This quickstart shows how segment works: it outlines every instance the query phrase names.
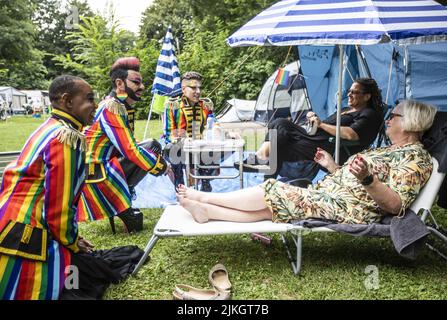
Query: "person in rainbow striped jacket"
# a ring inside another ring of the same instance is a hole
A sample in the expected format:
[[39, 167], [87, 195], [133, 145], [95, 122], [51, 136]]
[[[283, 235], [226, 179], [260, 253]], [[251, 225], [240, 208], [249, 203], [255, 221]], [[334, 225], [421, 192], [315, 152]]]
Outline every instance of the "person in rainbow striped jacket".
[[87, 175], [77, 212], [79, 221], [89, 221], [109, 218], [113, 233], [115, 233], [114, 216], [121, 218], [128, 232], [139, 231], [143, 229], [143, 214], [137, 209], [131, 207], [132, 196], [134, 192], [134, 188], [145, 176], [148, 172], [156, 176], [169, 172], [167, 163], [161, 155], [161, 145], [155, 140], [147, 140], [138, 144], [134, 136], [134, 118], [135, 110], [133, 106], [136, 102], [141, 100], [142, 93], [145, 88], [140, 71], [140, 61], [134, 57], [119, 58], [113, 65], [110, 72], [113, 89], [110, 94], [104, 99], [100, 103], [92, 126], [85, 130], [87, 149], [86, 155]]
[[63, 290], [67, 274], [67, 267], [71, 265], [76, 253], [92, 251], [93, 246], [79, 235], [76, 217], [76, 208], [85, 176], [85, 139], [82, 133], [82, 127], [92, 123], [96, 108], [93, 91], [89, 84], [80, 78], [72, 76], [60, 76], [53, 81], [49, 89], [49, 95], [53, 108], [51, 116], [29, 137], [16, 161], [7, 166], [4, 172], [0, 193], [0, 299], [58, 299]]

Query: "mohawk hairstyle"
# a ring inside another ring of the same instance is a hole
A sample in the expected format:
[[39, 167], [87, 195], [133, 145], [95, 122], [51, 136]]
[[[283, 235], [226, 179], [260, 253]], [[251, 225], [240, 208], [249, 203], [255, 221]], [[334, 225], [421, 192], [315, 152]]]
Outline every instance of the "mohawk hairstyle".
[[124, 80], [127, 78], [128, 74], [128, 70], [131, 70], [139, 72], [140, 70], [140, 62], [138, 58], [134, 57], [124, 57], [116, 60], [114, 64], [113, 64], [110, 72], [110, 76], [112, 81], [112, 85], [115, 90], [116, 87], [115, 80], [120, 79]]

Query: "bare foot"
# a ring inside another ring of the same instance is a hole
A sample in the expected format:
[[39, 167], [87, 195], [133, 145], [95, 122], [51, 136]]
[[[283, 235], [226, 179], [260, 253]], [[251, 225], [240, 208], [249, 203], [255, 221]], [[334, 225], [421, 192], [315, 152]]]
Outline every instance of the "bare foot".
[[179, 194], [177, 194], [177, 198], [181, 206], [187, 210], [193, 217], [196, 222], [200, 223], [204, 223], [209, 221], [209, 219], [206, 208], [200, 203], [196, 201], [188, 199], [183, 196]]
[[194, 200], [200, 202], [206, 202], [206, 195], [204, 192], [198, 191], [192, 188], [189, 188], [181, 184], [177, 187], [177, 189], [179, 194], [184, 197], [190, 200]]

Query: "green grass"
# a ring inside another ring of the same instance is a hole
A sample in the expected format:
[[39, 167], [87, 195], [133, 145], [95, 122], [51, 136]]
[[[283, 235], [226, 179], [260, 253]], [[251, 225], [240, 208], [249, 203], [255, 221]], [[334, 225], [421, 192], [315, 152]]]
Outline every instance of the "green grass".
[[[112, 285], [106, 294], [106, 299], [171, 299], [175, 284], [182, 283], [205, 288], [209, 287], [207, 280], [208, 270], [218, 262], [224, 263], [228, 269], [234, 289], [233, 299], [402, 299], [447, 299], [447, 283], [446, 262], [430, 251], [425, 249], [416, 261], [408, 261], [397, 254], [390, 239], [359, 238], [338, 234], [326, 234], [308, 235], [304, 237], [302, 271], [298, 277], [293, 274], [280, 239], [278, 235], [274, 234], [272, 246], [265, 246], [250, 239], [248, 235], [233, 235], [209, 237], [187, 237], [160, 239], [151, 254], [151, 260], [140, 271], [137, 277], [132, 277], [118, 285]], [[125, 234], [120, 220], [116, 218], [117, 234], [112, 236], [107, 220], [80, 224], [80, 233], [95, 244], [97, 249], [105, 249], [121, 245], [137, 245], [144, 248], [161, 213], [162, 209], [145, 209], [144, 231], [129, 235]], [[21, 117], [15, 117], [4, 123], [0, 121], [0, 151], [20, 150], [27, 137], [43, 120]], [[364, 270], [371, 265], [378, 267], [379, 285], [378, 290], [367, 290], [364, 284], [369, 275]], [[150, 125], [150, 137], [158, 138], [161, 134], [161, 125], [159, 121], [152, 121]], [[447, 210], [435, 208], [435, 214], [443, 225], [447, 224]], [[136, 137], [141, 140], [145, 129], [145, 121], [137, 121], [136, 126]]]
[[[42, 124], [45, 120], [44, 118], [38, 119], [22, 116], [14, 116], [4, 121], [0, 121], [0, 152], [11, 151], [20, 151], [30, 134]], [[149, 125], [147, 137], [159, 139], [162, 133], [162, 126], [160, 120], [152, 120]], [[146, 125], [146, 121], [142, 120], [137, 120], [135, 127], [135, 137], [141, 141], [143, 138]]]
[[[280, 239], [278, 235], [274, 234], [272, 246], [265, 246], [250, 239], [248, 235], [238, 235], [207, 237], [189, 237], [160, 239], [151, 254], [151, 260], [140, 271], [137, 277], [132, 277], [118, 285], [113, 285], [106, 294], [106, 299], [170, 299], [175, 284], [182, 283], [204, 288], [208, 288], [207, 275], [211, 267], [218, 262], [224, 263], [228, 269], [234, 289], [233, 299], [360, 299], [447, 299], [447, 287], [446, 262], [426, 249], [415, 262], [400, 257], [395, 251], [390, 239], [359, 238], [338, 234], [308, 235], [304, 237], [302, 271], [298, 277], [293, 274]], [[144, 248], [161, 213], [162, 209], [145, 209], [144, 232], [130, 235], [124, 234], [122, 225], [118, 225], [118, 235], [112, 236], [107, 220], [82, 224], [79, 230], [83, 236], [95, 242], [98, 248], [104, 249], [112, 246], [134, 244]], [[366, 267], [372, 265], [378, 267], [379, 285], [378, 290], [367, 290], [364, 284], [369, 274], [365, 274]]]

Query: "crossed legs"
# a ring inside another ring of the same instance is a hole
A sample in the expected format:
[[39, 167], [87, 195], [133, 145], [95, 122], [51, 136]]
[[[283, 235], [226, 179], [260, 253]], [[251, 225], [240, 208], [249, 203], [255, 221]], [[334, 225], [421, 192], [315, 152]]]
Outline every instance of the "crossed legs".
[[266, 205], [264, 199], [264, 192], [262, 188], [258, 186], [237, 191], [225, 193], [207, 193], [194, 190], [182, 185], [178, 187], [178, 198], [180, 205], [190, 212], [193, 217], [197, 222], [202, 223], [212, 220], [219, 220], [239, 222], [251, 222], [272, 219], [272, 214], [270, 210]]

